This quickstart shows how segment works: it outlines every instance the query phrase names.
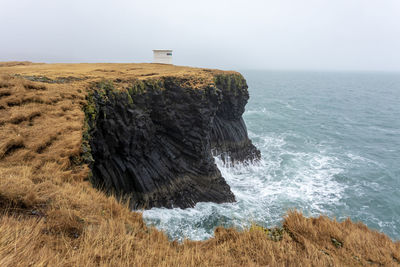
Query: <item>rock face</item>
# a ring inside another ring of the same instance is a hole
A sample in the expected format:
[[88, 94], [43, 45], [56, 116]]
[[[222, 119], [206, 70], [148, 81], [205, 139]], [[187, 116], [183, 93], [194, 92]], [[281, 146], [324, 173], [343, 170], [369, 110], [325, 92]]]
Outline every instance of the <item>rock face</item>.
[[210, 201], [218, 203], [236, 201], [234, 196], [214, 162], [212, 150], [216, 153], [229, 153], [233, 161], [253, 160], [261, 155], [248, 138], [245, 124], [241, 116], [248, 99], [247, 85], [242, 76], [237, 74], [215, 76], [215, 83], [195, 89], [185, 85], [185, 80], [171, 77], [164, 77], [156, 80], [134, 81], [130, 87], [125, 90], [116, 90], [110, 82], [97, 83], [97, 87], [88, 97], [88, 105], [85, 110], [88, 128], [87, 137], [89, 145], [86, 151], [91, 161], [92, 181], [95, 186], [104, 190], [128, 197], [133, 208], [174, 207], [186, 208], [194, 206], [197, 202]]
[[252, 143], [247, 134], [247, 129], [242, 116], [244, 112], [249, 96], [246, 83], [242, 76], [216, 76], [216, 87], [221, 89], [222, 94], [222, 98], [219, 104], [217, 112], [213, 120], [212, 128], [210, 136], [211, 145], [214, 155], [221, 155], [224, 161], [228, 160], [234, 163], [238, 161], [240, 162], [256, 160], [260, 158], [260, 152]]

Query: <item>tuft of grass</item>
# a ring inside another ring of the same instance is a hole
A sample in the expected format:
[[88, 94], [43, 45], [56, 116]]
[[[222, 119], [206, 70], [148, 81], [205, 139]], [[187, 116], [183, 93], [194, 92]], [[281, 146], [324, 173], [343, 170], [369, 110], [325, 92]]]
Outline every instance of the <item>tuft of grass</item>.
[[0, 159], [1, 159], [7, 156], [16, 150], [24, 147], [24, 142], [22, 137], [20, 136], [13, 136], [10, 138], [11, 137], [2, 140], [2, 141], [0, 144]]

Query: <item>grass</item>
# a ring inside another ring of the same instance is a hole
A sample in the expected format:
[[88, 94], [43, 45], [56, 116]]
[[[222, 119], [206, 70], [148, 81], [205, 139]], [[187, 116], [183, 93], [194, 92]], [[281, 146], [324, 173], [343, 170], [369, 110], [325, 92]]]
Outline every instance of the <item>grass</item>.
[[[164, 233], [145, 225], [141, 213], [131, 211], [124, 203], [93, 188], [88, 180], [88, 166], [77, 164], [75, 159], [80, 156], [84, 118], [83, 108], [86, 103], [85, 96], [91, 82], [103, 79], [121, 79], [116, 84], [122, 87], [133, 79], [147, 79], [164, 75], [185, 78], [188, 82], [198, 86], [211, 81], [215, 71], [164, 65], [143, 64], [36, 64], [18, 63], [0, 63], [0, 66], [0, 121], [0, 266], [365, 266], [400, 266], [400, 243], [391, 241], [386, 235], [367, 228], [364, 224], [347, 221], [339, 222], [322, 216], [318, 218], [306, 218], [298, 211], [290, 211], [283, 219], [283, 230], [271, 232], [257, 226], [240, 232], [233, 229], [217, 228], [214, 237], [205, 241], [170, 242]], [[63, 83], [52, 83], [40, 77], [41, 82], [27, 79], [22, 76], [39, 76], [54, 80], [58, 77], [76, 77], [80, 79], [68, 79]], [[190, 81], [197, 74], [199, 79]]]

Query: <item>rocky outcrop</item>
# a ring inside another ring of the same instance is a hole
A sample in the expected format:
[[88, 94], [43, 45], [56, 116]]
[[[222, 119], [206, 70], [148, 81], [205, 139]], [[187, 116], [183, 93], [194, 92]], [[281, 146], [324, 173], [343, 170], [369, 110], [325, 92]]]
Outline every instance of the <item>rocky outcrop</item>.
[[90, 162], [92, 173], [91, 179], [94, 185], [108, 192], [129, 197], [132, 208], [169, 207], [193, 207], [197, 202], [210, 201], [218, 203], [236, 201], [234, 196], [214, 162], [212, 148], [217, 153], [230, 153], [231, 159], [236, 161], [251, 160], [259, 157], [259, 152], [248, 139], [245, 125], [241, 116], [248, 99], [247, 84], [240, 74], [222, 74], [215, 77], [215, 82], [195, 89], [186, 85], [187, 81], [183, 78], [165, 77], [140, 81], [132, 81], [131, 85], [123, 90], [115, 89], [112, 82], [101, 82], [96, 84], [94, 90], [88, 95], [88, 104], [85, 110], [88, 130], [85, 135], [86, 145], [84, 149], [86, 160]]
[[213, 119], [212, 130], [210, 136], [212, 151], [214, 155], [220, 155], [224, 161], [228, 160], [232, 163], [239, 162], [243, 162], [256, 160], [260, 158], [260, 152], [252, 143], [247, 134], [247, 129], [242, 116], [244, 112], [249, 96], [246, 83], [242, 76], [236, 75], [223, 75], [215, 77], [216, 88], [220, 88], [222, 94], [222, 98], [219, 104], [216, 115]]

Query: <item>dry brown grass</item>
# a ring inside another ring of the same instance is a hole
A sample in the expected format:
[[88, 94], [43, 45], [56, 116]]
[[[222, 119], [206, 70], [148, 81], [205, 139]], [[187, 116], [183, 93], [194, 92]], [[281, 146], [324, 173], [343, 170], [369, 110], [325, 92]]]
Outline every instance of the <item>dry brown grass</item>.
[[[178, 77], [187, 80], [190, 86], [195, 87], [213, 82], [213, 75], [222, 71], [214, 69], [207, 69], [161, 64], [141, 63], [131, 64], [103, 63], [91, 64], [87, 63], [73, 64], [51, 64], [22, 62], [0, 62], [0, 73], [7, 74], [18, 74], [22, 76], [29, 76], [46, 77], [55, 80], [62, 78], [82, 79], [86, 81], [100, 79], [115, 80], [117, 85], [122, 85], [135, 79], [139, 80], [169, 76]], [[224, 71], [224, 73], [237, 73], [232, 71]]]
[[[144, 64], [57, 64], [51, 65], [23, 63], [1, 63], [0, 69], [0, 134], [0, 266], [197, 266], [362, 266], [369, 265], [400, 266], [400, 243], [391, 241], [387, 236], [369, 229], [361, 223], [354, 223], [349, 220], [338, 222], [325, 217], [306, 218], [297, 212], [289, 212], [283, 222], [284, 230], [281, 241], [273, 241], [259, 226], [240, 232], [233, 229], [216, 228], [215, 237], [203, 242], [186, 241], [181, 244], [169, 241], [164, 233], [145, 226], [140, 213], [132, 212], [121, 202], [94, 189], [87, 180], [88, 167], [74, 163], [80, 152], [84, 115], [81, 108], [85, 103], [85, 92], [89, 82], [98, 79], [131, 79], [161, 75], [175, 75], [188, 78], [197, 75], [201, 78], [194, 83], [208, 82], [213, 71], [164, 65]], [[56, 84], [30, 81], [13, 76], [15, 73], [24, 76], [45, 76], [51, 79], [73, 76], [82, 79]]]

